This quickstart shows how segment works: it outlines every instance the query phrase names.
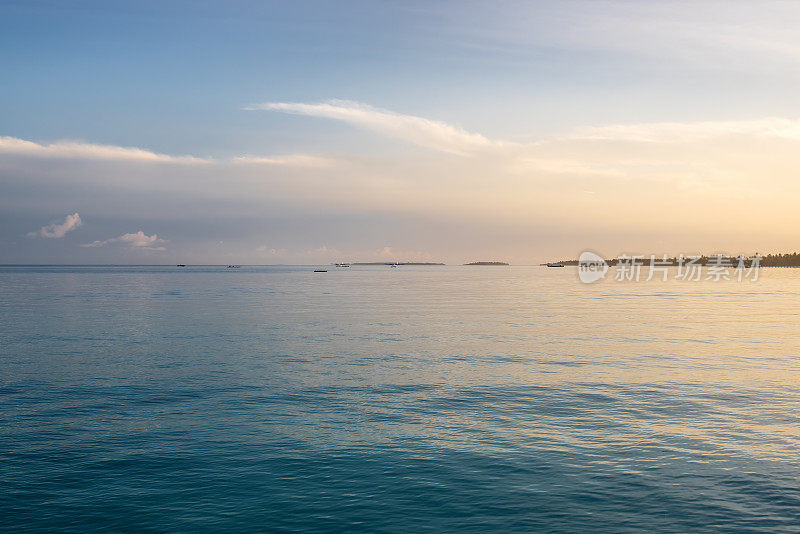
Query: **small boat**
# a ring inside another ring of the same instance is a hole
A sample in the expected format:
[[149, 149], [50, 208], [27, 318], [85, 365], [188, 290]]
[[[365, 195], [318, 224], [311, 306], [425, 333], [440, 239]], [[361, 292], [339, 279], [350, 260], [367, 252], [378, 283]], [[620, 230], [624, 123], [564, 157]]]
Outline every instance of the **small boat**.
[[317, 272], [327, 272], [327, 270], [322, 269], [318, 269], [313, 271], [316, 273]]
[[186, 264], [177, 264], [177, 267], [186, 267]]
[[347, 268], [351, 267], [350, 266], [349, 264], [343, 263], [339, 263], [335, 264], [336, 267]]
[[565, 267], [564, 264], [563, 264], [559, 262], [554, 262], [556, 263], [547, 263], [546, 266], [549, 267]]
[[239, 268], [242, 266], [238, 265], [229, 265], [225, 268], [230, 268], [228, 269], [235, 268]]
[[396, 264], [392, 264], [391, 263], [390, 268], [397, 268], [398, 266], [398, 264], [394, 263]]

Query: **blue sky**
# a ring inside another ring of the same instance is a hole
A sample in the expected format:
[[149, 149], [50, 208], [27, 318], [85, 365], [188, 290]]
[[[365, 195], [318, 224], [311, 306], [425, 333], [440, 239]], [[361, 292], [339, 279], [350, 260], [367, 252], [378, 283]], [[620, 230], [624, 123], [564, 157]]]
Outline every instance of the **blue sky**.
[[[495, 257], [526, 263], [604, 246], [608, 254], [635, 250], [674, 252], [791, 245], [790, 218], [733, 229], [700, 215], [701, 231], [684, 224], [630, 224], [618, 213], [631, 205], [643, 215], [680, 206], [746, 211], [747, 201], [778, 202], [794, 191], [792, 171], [797, 113], [795, 90], [800, 72], [799, 5], [789, 2], [164, 2], [49, 2], [4, 0], [0, 2], [0, 136], [7, 140], [0, 148], [0, 242], [5, 262], [311, 262], [342, 259], [430, 259], [456, 262]], [[78, 212], [83, 223], [60, 237], [42, 237], [40, 229]], [[192, 156], [203, 162], [140, 159], [96, 147], [125, 147], [172, 158]], [[161, 240], [157, 246], [120, 237], [139, 233]]]

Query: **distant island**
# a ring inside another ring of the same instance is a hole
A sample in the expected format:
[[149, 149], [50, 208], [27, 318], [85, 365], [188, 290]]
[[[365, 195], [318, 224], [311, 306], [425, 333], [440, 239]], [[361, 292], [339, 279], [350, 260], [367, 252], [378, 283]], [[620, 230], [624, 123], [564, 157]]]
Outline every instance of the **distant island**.
[[497, 261], [477, 261], [479, 262], [474, 262], [463, 264], [470, 266], [508, 266], [509, 264], [505, 262]]
[[408, 266], [415, 266], [438, 265], [445, 265], [444, 263], [426, 262], [355, 262], [350, 265], [384, 265], [391, 266], [389, 265]]

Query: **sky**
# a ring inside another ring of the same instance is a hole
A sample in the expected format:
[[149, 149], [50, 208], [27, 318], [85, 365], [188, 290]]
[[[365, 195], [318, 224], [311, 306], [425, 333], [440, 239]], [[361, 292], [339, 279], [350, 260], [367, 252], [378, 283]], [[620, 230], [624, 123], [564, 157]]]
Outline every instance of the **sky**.
[[0, 263], [239, 264], [311, 264], [344, 261], [429, 261], [453, 263], [499, 260], [522, 264], [577, 257], [585, 249], [604, 255], [785, 252], [797, 250], [800, 153], [800, 31], [800, 2], [620, 1], [435, 2], [77, 1], [0, 0]]

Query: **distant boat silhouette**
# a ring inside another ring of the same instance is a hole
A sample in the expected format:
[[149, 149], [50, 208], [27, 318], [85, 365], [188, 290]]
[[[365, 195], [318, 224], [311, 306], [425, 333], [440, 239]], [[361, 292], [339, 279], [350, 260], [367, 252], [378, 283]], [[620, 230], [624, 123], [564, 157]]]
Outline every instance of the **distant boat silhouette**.
[[546, 266], [549, 267], [564, 267], [564, 264], [560, 263], [561, 262], [558, 262], [554, 263], [547, 263]]
[[314, 270], [314, 272], [327, 272], [327, 270], [321, 269], [316, 269], [318, 270]]
[[186, 267], [186, 264], [177, 264], [177, 267]]
[[238, 265], [228, 265], [227, 268], [239, 268], [242, 266]]

